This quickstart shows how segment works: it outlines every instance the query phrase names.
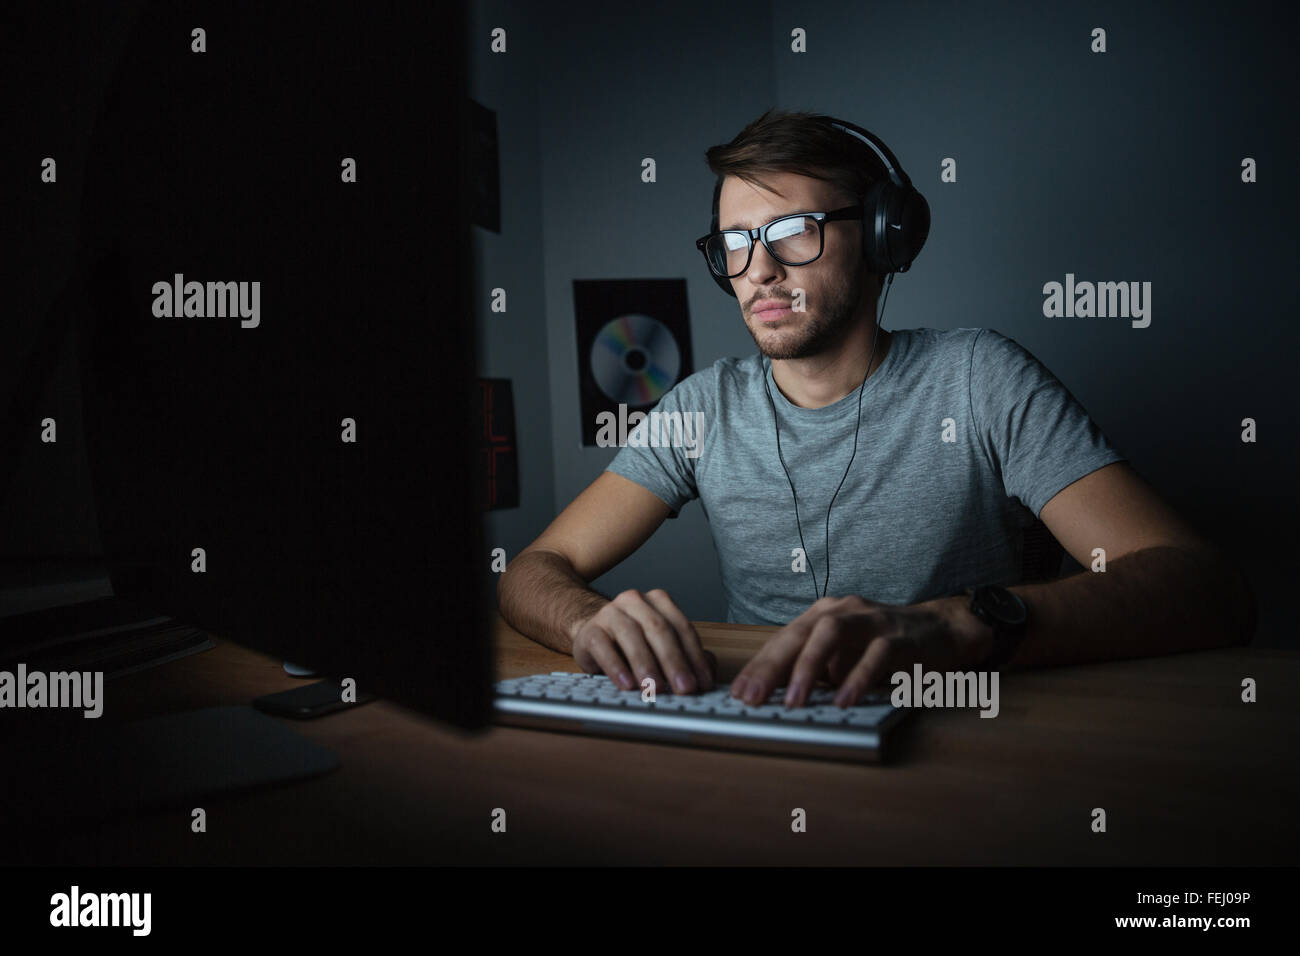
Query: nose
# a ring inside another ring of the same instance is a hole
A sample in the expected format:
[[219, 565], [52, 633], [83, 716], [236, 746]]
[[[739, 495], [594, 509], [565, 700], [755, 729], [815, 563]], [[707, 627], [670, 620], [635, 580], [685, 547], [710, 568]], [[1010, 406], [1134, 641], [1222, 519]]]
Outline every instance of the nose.
[[746, 273], [746, 277], [750, 283], [757, 287], [766, 287], [785, 278], [784, 266], [772, 256], [761, 242], [756, 242], [753, 251], [749, 268]]

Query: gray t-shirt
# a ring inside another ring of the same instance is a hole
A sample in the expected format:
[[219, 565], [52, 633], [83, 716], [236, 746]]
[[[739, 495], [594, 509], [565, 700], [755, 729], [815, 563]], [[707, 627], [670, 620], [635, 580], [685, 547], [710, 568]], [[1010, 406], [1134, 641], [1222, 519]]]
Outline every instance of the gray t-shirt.
[[[1024, 530], [1059, 490], [1108, 463], [1125, 460], [1064, 385], [1026, 349], [993, 329], [894, 329], [890, 349], [861, 392], [861, 427], [853, 462], [830, 512], [830, 596], [854, 595], [890, 604], [910, 604], [957, 592], [969, 584], [1016, 584], [1020, 578]], [[714, 538], [729, 607], [728, 622], [782, 625], [802, 613], [815, 598], [813, 571], [819, 588], [826, 585], [826, 509], [849, 463], [858, 408], [858, 389], [825, 408], [801, 408], [789, 402], [771, 379], [770, 362], [757, 354], [743, 358], [725, 358], [683, 380], [665, 394], [653, 411], [689, 414], [704, 427], [697, 446], [658, 419], [638, 426], [607, 468], [653, 492], [676, 512], [698, 497]], [[773, 404], [780, 423], [780, 449], [798, 496], [801, 545], [790, 486], [778, 456]], [[795, 549], [806, 547], [806, 568], [800, 572]]]

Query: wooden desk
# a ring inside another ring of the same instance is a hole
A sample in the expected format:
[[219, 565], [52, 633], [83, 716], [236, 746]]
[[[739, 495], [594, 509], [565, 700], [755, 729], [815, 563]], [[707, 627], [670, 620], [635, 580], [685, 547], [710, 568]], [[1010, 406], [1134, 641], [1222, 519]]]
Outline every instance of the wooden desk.
[[[191, 834], [189, 812], [166, 813], [42, 839], [41, 862], [76, 864], [598, 863], [789, 864], [1114, 864], [1209, 865], [1294, 864], [1297, 858], [1297, 718], [1300, 714], [1300, 653], [1248, 648], [1002, 676], [1000, 717], [981, 720], [976, 710], [914, 713], [895, 764], [879, 767], [730, 753], [503, 728], [470, 737], [383, 702], [290, 727], [338, 752], [343, 768], [318, 780], [207, 801], [208, 833]], [[298, 685], [275, 660], [219, 639], [217, 649], [113, 682], [109, 699], [117, 719], [249, 701], [255, 696]], [[496, 637], [500, 676], [576, 669], [571, 659], [548, 651], [501, 624]], [[771, 629], [699, 623], [700, 632], [728, 681]], [[1241, 704], [1238, 684], [1245, 675], [1258, 679], [1260, 703]], [[1092, 808], [1107, 809], [1108, 833], [1090, 830]], [[807, 833], [791, 833], [791, 809], [807, 810]], [[491, 833], [491, 812], [507, 810], [507, 833]]]

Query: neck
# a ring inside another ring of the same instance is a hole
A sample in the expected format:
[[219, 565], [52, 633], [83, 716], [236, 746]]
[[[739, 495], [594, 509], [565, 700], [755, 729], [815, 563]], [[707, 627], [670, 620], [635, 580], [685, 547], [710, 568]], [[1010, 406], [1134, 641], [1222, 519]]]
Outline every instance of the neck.
[[773, 379], [781, 393], [794, 405], [805, 408], [818, 408], [833, 404], [861, 386], [866, 378], [875, 374], [885, 357], [892, 341], [892, 334], [881, 328], [876, 336], [874, 353], [871, 357], [871, 369], [866, 368], [872, 348], [873, 325], [868, 322], [856, 324], [835, 348], [809, 358], [772, 360]]

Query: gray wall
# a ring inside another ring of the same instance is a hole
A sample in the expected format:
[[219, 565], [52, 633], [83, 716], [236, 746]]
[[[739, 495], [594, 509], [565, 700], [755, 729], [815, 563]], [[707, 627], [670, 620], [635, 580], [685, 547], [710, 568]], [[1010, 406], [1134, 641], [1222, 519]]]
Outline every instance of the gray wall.
[[[548, 404], [550, 372], [546, 359], [547, 343], [543, 228], [543, 177], [540, 138], [544, 108], [538, 97], [538, 77], [547, 53], [530, 18], [538, 14], [524, 3], [495, 0], [468, 6], [470, 97], [496, 114], [500, 171], [501, 233], [472, 225], [475, 272], [479, 293], [476, 300], [480, 376], [512, 379], [519, 465], [520, 507], [488, 512], [484, 527], [487, 548], [502, 547], [511, 558], [534, 539], [555, 515], [555, 491], [552, 467], [552, 415]], [[497, 25], [508, 30], [508, 52], [502, 56], [489, 53], [487, 38]], [[499, 287], [507, 291], [507, 312], [490, 311], [490, 290]]]
[[[713, 178], [701, 159], [703, 148], [731, 135], [750, 118], [754, 105], [774, 98], [771, 72], [758, 67], [738, 90], [733, 84], [723, 97], [709, 94], [709, 87], [736, 83], [734, 71], [718, 52], [720, 36], [733, 48], [762, 52], [770, 43], [768, 12], [760, 5], [737, 17], [735, 6], [702, 6], [678, 0], [601, 18], [599, 4], [566, 4], [562, 24], [550, 23], [546, 38], [549, 68], [541, 83], [546, 289], [557, 509], [571, 500], [612, 461], [614, 450], [582, 446], [572, 283], [574, 279], [687, 278], [695, 370], [721, 357], [753, 351], [754, 345], [739, 317], [738, 306], [707, 278], [693, 240], [707, 231]], [[698, 503], [691, 503], [630, 558], [592, 584], [608, 595], [626, 588], [665, 588], [694, 619], [726, 620], [726, 612], [711, 534]], [[641, 162], [647, 155], [657, 161], [657, 183], [641, 182]]]
[[[1253, 8], [1248, 18], [1182, 5], [1136, 11], [1119, 4], [1061, 6], [894, 3], [776, 3], [739, 9], [733, 4], [666, 3], [611, 13], [607, 4], [580, 1], [550, 12], [535, 34], [516, 16], [511, 50], [537, 52], [535, 128], [540, 160], [542, 243], [527, 259], [543, 268], [552, 421], [555, 511], [567, 504], [612, 459], [612, 450], [581, 447], [572, 291], [574, 278], [687, 277], [695, 366], [754, 350], [734, 302], [714, 288], [691, 241], [707, 229], [711, 179], [701, 154], [770, 106], [818, 110], [865, 125], [888, 142], [932, 204], [932, 239], [911, 272], [895, 281], [883, 321], [887, 328], [990, 326], [1020, 341], [1052, 369], [1163, 495], [1246, 565], [1261, 592], [1261, 639], [1280, 636], [1282, 611], [1267, 592], [1296, 569], [1289, 539], [1276, 529], [1297, 527], [1290, 453], [1297, 418], [1284, 365], [1299, 343], [1293, 317], [1296, 189], [1285, 163], [1296, 147], [1290, 107], [1296, 87], [1281, 6]], [[726, 617], [711, 539], [697, 503], [597, 585], [602, 591], [665, 586], [696, 619]], [[1042, 285], [1071, 272], [1081, 279], [1152, 281], [1153, 323], [1135, 330], [1123, 319], [1049, 319], [1042, 316]], [[1259, 422], [1260, 442], [1242, 445], [1239, 422], [1249, 415]], [[1258, 160], [1261, 183], [1239, 183], [1243, 156]], [[1090, 54], [1090, 30], [1107, 29], [1109, 53]], [[790, 53], [789, 32], [806, 28], [810, 53]], [[657, 159], [658, 183], [639, 181], [643, 156]], [[943, 158], [957, 159], [958, 183], [938, 181]]]

